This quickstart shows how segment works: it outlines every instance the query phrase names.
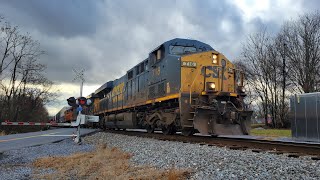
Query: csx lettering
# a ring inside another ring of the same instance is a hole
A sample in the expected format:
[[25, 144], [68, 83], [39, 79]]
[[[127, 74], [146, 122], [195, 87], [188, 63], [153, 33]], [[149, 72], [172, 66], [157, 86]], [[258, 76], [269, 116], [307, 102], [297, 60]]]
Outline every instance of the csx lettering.
[[[207, 78], [211, 77], [215, 78], [219, 78], [219, 71], [222, 71], [222, 68], [215, 66], [204, 66], [206, 67], [202, 67], [201, 72], [201, 74]], [[223, 71], [223, 79], [226, 80], [227, 80], [227, 79], [224, 73], [225, 71], [224, 69]]]

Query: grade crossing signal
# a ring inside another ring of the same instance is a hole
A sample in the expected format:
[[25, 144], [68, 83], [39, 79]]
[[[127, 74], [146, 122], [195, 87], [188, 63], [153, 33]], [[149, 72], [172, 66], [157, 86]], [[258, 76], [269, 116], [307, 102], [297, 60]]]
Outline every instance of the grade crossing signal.
[[73, 97], [71, 97], [67, 99], [68, 105], [73, 107], [77, 107], [78, 106], [76, 102], [76, 99]]
[[73, 107], [78, 107], [79, 105], [82, 106], [90, 106], [92, 103], [92, 101], [89, 97], [88, 99], [84, 97], [80, 97], [76, 99], [77, 98], [71, 97], [67, 99], [68, 105], [72, 106]]
[[85, 106], [87, 105], [87, 99], [84, 97], [80, 97], [77, 99], [78, 105]]
[[79, 144], [80, 142], [81, 144], [80, 129], [80, 125], [91, 123], [99, 123], [99, 116], [86, 115], [82, 114], [81, 115], [82, 107], [86, 107], [91, 106], [92, 102], [91, 98], [80, 97], [78, 98], [71, 97], [67, 99], [68, 105], [72, 106], [73, 108], [77, 108], [79, 113], [76, 119], [76, 121], [72, 121], [69, 123], [59, 123], [53, 122], [47, 123], [39, 122], [41, 123], [35, 122], [8, 122], [10, 121], [1, 122], [0, 125], [7, 126], [16, 126], [14, 125], [23, 126], [53, 126], [60, 127], [64, 126], [71, 127], [77, 127], [77, 134], [75, 139], [74, 137], [74, 141]]

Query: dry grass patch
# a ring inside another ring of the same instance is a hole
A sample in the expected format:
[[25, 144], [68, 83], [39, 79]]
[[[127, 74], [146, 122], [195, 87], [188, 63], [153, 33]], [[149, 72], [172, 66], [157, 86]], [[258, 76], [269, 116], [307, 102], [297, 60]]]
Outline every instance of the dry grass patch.
[[[123, 152], [122, 150], [115, 148], [109, 148], [105, 145], [100, 145], [95, 152], [82, 153], [78, 153], [65, 157], [50, 157], [40, 158], [31, 164], [38, 169], [34, 171], [34, 175], [36, 179], [68, 179], [72, 178], [81, 179], [147, 179], [168, 179], [172, 180], [179, 179], [183, 179], [187, 178], [191, 171], [185, 170], [180, 170], [173, 168], [166, 170], [160, 170], [153, 167], [145, 166], [136, 166], [131, 164], [129, 160], [132, 156], [131, 154]], [[40, 175], [38, 170], [49, 168], [55, 170], [54, 173], [44, 175]]]
[[5, 131], [0, 131], [0, 136], [5, 136], [6, 135]]

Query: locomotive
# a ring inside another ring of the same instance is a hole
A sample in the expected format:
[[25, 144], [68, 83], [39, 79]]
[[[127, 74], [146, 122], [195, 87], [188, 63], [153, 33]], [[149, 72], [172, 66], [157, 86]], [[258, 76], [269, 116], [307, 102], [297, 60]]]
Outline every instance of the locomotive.
[[252, 111], [247, 109], [243, 99], [246, 95], [243, 86], [244, 74], [221, 53], [215, 50], [208, 44], [195, 40], [177, 38], [165, 42], [150, 52], [147, 58], [132, 68], [123, 76], [116, 80], [107, 82], [98, 89], [89, 97], [93, 99], [94, 104], [89, 112], [100, 117], [99, 125], [103, 128], [115, 129], [138, 128], [146, 129], [148, 133], [153, 133], [157, 129], [161, 129], [164, 134], [173, 134], [179, 131], [184, 135], [188, 136], [198, 132], [202, 134], [215, 136], [220, 135], [244, 135], [249, 134], [250, 128]]
[[76, 119], [77, 113], [76, 115], [76, 110], [75, 108], [66, 106], [67, 107], [63, 107], [52, 119], [53, 122], [60, 123], [69, 123], [74, 120]]

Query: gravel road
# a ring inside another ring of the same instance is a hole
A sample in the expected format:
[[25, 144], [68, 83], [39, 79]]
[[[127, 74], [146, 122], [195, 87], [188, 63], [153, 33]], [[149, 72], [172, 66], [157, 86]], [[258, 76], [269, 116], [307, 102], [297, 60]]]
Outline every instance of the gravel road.
[[244, 151], [238, 150], [230, 150], [225, 148], [208, 146], [201, 146], [197, 144], [191, 144], [179, 142], [172, 142], [108, 133], [100, 132], [84, 138], [84, 143], [80, 146], [75, 144], [70, 140], [66, 140], [62, 142], [8, 151], [0, 155], [0, 179], [31, 179], [32, 169], [28, 164], [37, 158], [46, 156], [67, 155], [76, 152], [84, 152], [93, 150], [95, 144], [101, 143], [105, 143], [110, 147], [117, 147], [133, 155], [131, 161], [138, 165], [149, 165], [161, 168], [169, 168], [173, 165], [178, 168], [186, 168], [193, 171], [192, 175], [189, 179], [320, 179], [320, 161], [311, 160], [310, 157], [289, 158], [285, 155], [277, 155], [266, 153], [255, 153], [248, 150]]

